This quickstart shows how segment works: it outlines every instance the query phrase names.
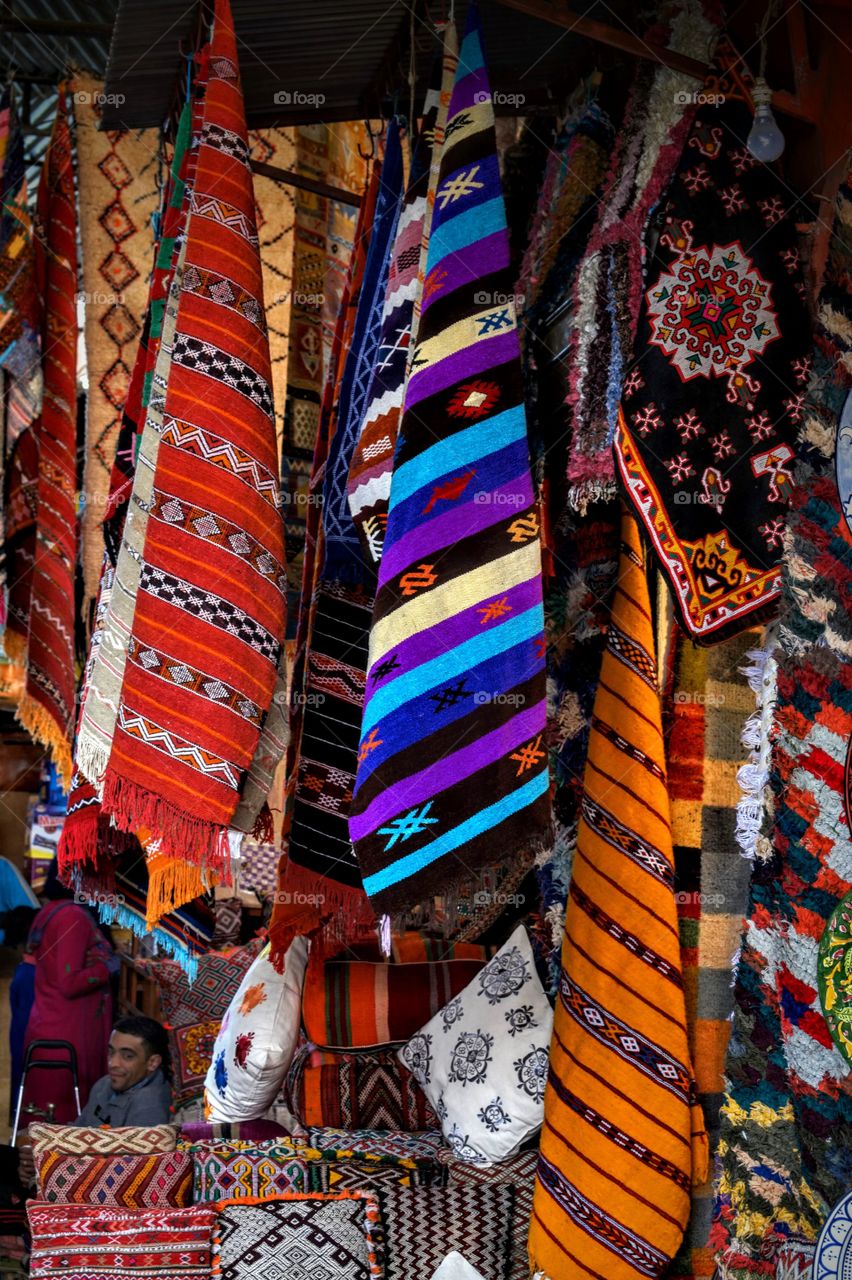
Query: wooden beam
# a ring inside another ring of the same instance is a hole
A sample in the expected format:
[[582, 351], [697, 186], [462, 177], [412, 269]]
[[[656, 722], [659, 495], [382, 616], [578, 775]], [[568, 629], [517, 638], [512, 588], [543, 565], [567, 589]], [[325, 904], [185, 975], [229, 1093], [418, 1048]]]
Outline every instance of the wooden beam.
[[359, 208], [363, 200], [361, 196], [351, 191], [300, 175], [291, 171], [259, 161], [251, 160], [251, 167], [253, 172], [266, 176], [278, 182], [312, 192], [320, 196]]
[[573, 12], [564, 0], [497, 0], [500, 4], [528, 15], [550, 23], [637, 57], [656, 62], [702, 82], [712, 69], [706, 64], [659, 45], [640, 39], [631, 33]]

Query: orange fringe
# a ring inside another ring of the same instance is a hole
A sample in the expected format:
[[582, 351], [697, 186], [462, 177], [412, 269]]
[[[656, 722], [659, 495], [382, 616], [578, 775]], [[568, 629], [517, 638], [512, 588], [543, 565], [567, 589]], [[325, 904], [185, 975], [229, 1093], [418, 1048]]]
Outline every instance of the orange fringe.
[[16, 718], [34, 740], [48, 749], [61, 780], [66, 795], [70, 790], [73, 765], [71, 743], [55, 719], [45, 707], [31, 696], [24, 692], [16, 711]]

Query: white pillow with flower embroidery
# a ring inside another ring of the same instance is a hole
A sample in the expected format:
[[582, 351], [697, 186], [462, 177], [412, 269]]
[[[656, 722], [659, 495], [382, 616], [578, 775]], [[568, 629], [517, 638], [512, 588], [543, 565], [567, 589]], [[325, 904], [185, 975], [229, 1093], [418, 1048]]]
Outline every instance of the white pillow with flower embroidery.
[[531, 947], [525, 928], [520, 926], [471, 983], [417, 1032], [397, 1054], [424, 1090], [441, 1122], [444, 1136], [458, 1158], [478, 1165], [490, 1165], [506, 1158], [541, 1127], [553, 1013], [535, 968]]

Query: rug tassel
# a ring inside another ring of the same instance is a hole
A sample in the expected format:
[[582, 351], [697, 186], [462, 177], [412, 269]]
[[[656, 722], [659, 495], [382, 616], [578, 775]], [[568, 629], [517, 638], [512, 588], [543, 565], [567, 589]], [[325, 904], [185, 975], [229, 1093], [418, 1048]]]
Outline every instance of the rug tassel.
[[97, 861], [98, 845], [98, 805], [92, 805], [69, 816], [64, 823], [57, 850], [58, 868], [61, 877], [69, 870], [81, 864], [93, 864]]
[[33, 739], [46, 748], [50, 753], [66, 795], [70, 790], [73, 765], [70, 741], [62, 732], [56, 721], [42, 705], [25, 693], [16, 709], [16, 718]]
[[158, 948], [170, 955], [183, 969], [190, 983], [194, 982], [198, 971], [198, 957], [189, 950], [186, 946], [159, 929], [148, 930], [141, 928], [141, 918], [120, 903], [114, 902], [97, 902], [100, 920], [106, 924], [114, 924], [129, 931], [137, 938], [152, 938]]
[[220, 877], [223, 883], [231, 883], [226, 827], [190, 815], [136, 783], [120, 776], [113, 771], [108, 771], [104, 780], [102, 809], [111, 815], [115, 826], [121, 831], [134, 832], [145, 827], [158, 844], [158, 852], [167, 857], [205, 867]]
[[153, 930], [160, 919], [202, 895], [209, 886], [203, 871], [198, 865], [184, 860], [156, 855], [148, 859], [148, 874], [149, 880], [146, 907], [146, 923], [149, 930]]
[[3, 636], [3, 650], [9, 662], [19, 666], [26, 666], [27, 644], [26, 638], [17, 632], [6, 629]]

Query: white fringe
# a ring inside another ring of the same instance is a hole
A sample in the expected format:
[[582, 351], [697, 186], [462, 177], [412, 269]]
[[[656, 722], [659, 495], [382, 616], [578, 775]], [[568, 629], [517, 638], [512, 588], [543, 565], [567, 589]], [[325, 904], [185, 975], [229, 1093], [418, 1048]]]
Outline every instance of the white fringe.
[[768, 788], [771, 762], [771, 731], [776, 701], [777, 665], [774, 655], [779, 643], [775, 627], [768, 627], [761, 648], [747, 652], [748, 665], [741, 668], [756, 696], [756, 711], [747, 719], [742, 732], [742, 743], [750, 751], [750, 760], [739, 769], [736, 779], [743, 794], [737, 805], [736, 837], [743, 856], [750, 861], [767, 857], [767, 842], [761, 839], [761, 831], [769, 806]]

